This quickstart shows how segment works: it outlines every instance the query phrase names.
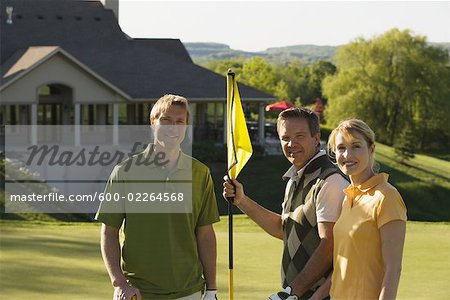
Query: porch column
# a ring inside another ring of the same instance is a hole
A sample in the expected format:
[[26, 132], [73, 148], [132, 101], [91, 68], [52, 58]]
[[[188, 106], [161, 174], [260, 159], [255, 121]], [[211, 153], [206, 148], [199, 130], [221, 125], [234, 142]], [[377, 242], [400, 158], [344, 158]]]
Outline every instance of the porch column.
[[32, 105], [31, 103], [31, 126], [32, 124], [31, 131], [31, 144], [33, 145], [37, 145], [37, 128], [38, 110], [37, 103], [33, 103]]
[[77, 102], [74, 106], [74, 117], [75, 133], [74, 142], [75, 146], [80, 146], [80, 128], [81, 110], [81, 105], [78, 103]]
[[118, 145], [119, 143], [119, 132], [118, 128], [119, 124], [119, 105], [118, 103], [114, 103], [113, 106], [113, 143], [114, 145]]
[[264, 102], [260, 102], [259, 104], [258, 123], [258, 135], [259, 141], [261, 146], [264, 146], [265, 139], [265, 135], [264, 131], [265, 127], [265, 114], [264, 116], [265, 111], [265, 107]]

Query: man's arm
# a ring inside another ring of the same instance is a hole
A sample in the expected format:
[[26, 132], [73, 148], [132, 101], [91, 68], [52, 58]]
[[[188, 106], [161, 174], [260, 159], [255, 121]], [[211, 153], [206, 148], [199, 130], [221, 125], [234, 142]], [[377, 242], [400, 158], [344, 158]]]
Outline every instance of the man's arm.
[[406, 228], [406, 222], [402, 220], [394, 220], [383, 225], [380, 229], [382, 252], [383, 260], [386, 272], [383, 279], [381, 292], [379, 296], [379, 300], [395, 299], [396, 297], [401, 271], [403, 249], [404, 245]]
[[111, 282], [114, 288], [114, 299], [121, 299], [128, 300], [134, 295], [136, 295], [138, 300], [142, 299], [138, 289], [129, 285], [124, 275], [120, 266], [121, 256], [119, 238], [119, 229], [102, 223], [101, 236], [101, 249], [103, 260], [111, 280]]
[[279, 239], [283, 239], [283, 232], [281, 216], [263, 207], [245, 195], [242, 184], [240, 184], [237, 180], [233, 179], [234, 188], [232, 184], [227, 180], [227, 177], [225, 177], [223, 196], [226, 198], [229, 197], [234, 197], [234, 201], [233, 204], [235, 205], [243, 212], [247, 215], [264, 230], [271, 235]]
[[216, 281], [216, 261], [217, 255], [216, 242], [216, 238], [214, 230], [212, 225], [198, 226], [195, 231], [197, 242], [197, 246], [200, 260], [203, 267], [203, 274], [205, 278], [206, 284], [206, 288], [212, 290], [217, 290]]
[[292, 288], [293, 294], [301, 296], [315, 284], [332, 265], [333, 247], [333, 228], [335, 223], [329, 222], [320, 222], [318, 225], [318, 230], [320, 239], [320, 243], [304, 267], [295, 278], [290, 285]]
[[321, 300], [329, 296], [330, 294], [331, 285], [332, 273], [330, 273], [326, 280], [314, 293], [309, 299], [310, 300]]

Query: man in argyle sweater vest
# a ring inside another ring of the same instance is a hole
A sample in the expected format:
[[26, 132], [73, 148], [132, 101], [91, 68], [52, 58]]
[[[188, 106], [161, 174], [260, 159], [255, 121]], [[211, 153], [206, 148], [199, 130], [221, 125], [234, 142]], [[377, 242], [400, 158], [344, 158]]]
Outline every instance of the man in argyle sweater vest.
[[269, 297], [274, 300], [287, 299], [308, 299], [324, 280], [332, 266], [333, 240], [333, 226], [339, 216], [344, 195], [343, 190], [349, 183], [335, 166], [329, 161], [325, 151], [320, 150], [320, 133], [318, 116], [310, 110], [303, 108], [291, 108], [280, 113], [277, 123], [277, 127], [281, 145], [285, 156], [292, 164], [291, 168], [284, 174], [283, 178], [288, 180], [282, 206], [282, 215], [269, 211], [245, 195], [242, 184], [235, 180], [231, 183], [226, 177], [223, 195], [227, 197], [234, 197], [233, 204], [237, 206], [269, 234], [284, 241], [282, 264], [282, 285], [284, 290]]
[[[283, 211], [282, 216], [284, 232], [284, 246], [282, 262], [282, 284], [285, 289], [295, 278], [298, 273], [302, 270], [314, 251], [318, 246], [320, 242], [316, 213], [316, 209], [317, 197], [327, 178], [334, 174], [340, 174], [338, 168], [330, 162], [326, 155], [322, 155], [309, 162], [301, 176], [297, 174], [289, 179], [288, 189], [283, 204]], [[316, 288], [318, 284], [325, 280], [325, 277], [320, 279], [312, 289]], [[288, 171], [284, 178], [288, 178]]]

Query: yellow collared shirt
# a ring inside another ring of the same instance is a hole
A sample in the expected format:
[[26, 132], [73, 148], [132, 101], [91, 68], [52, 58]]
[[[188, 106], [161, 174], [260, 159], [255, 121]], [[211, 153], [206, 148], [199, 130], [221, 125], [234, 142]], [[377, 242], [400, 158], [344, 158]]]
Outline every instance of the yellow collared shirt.
[[344, 190], [346, 196], [344, 200], [341, 215], [334, 227], [334, 267], [332, 279], [332, 286], [330, 292], [332, 299], [378, 299], [385, 271], [382, 257], [380, 229], [384, 224], [394, 220], [407, 220], [406, 207], [400, 194], [387, 180], [389, 176], [384, 173], [375, 175], [359, 186], [351, 185]]

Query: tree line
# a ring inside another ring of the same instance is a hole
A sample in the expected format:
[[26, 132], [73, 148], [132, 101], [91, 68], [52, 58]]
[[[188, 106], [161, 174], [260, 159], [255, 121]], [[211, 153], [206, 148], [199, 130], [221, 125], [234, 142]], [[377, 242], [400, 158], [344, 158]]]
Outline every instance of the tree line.
[[205, 67], [224, 75], [230, 67], [234, 70], [239, 81], [273, 95], [278, 99], [305, 106], [311, 105], [319, 97], [326, 103], [325, 120], [327, 127], [335, 127], [341, 119], [358, 118], [365, 120], [374, 130], [379, 141], [388, 145], [398, 145], [398, 148], [413, 147], [412, 151], [447, 151], [450, 138], [450, 70], [448, 50], [429, 44], [424, 36], [414, 35], [408, 30], [393, 29], [371, 39], [358, 38], [348, 44], [338, 48], [333, 63], [328, 61], [319, 61], [306, 65], [297, 60], [286, 62], [272, 62], [260, 57], [246, 58], [242, 57], [206, 62]]

